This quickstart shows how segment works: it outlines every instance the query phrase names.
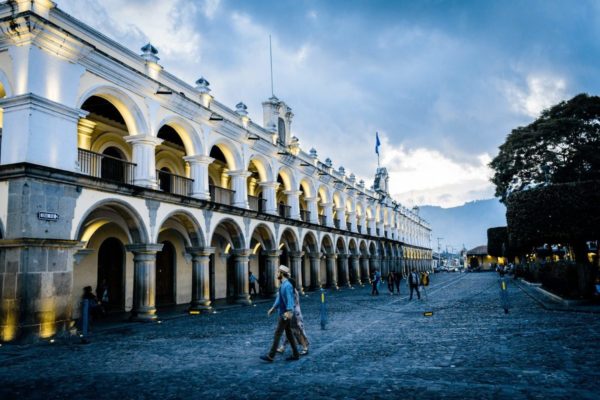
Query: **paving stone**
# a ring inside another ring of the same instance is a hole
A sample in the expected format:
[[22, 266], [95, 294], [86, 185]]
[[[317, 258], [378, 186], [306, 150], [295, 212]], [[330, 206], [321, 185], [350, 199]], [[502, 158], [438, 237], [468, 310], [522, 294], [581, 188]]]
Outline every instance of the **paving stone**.
[[[227, 308], [213, 314], [168, 319], [159, 324], [123, 324], [95, 331], [88, 346], [71, 337], [54, 343], [24, 346], [6, 345], [0, 347], [0, 399], [57, 399], [70, 398], [119, 399], [278, 399], [290, 397], [297, 399], [387, 399], [391, 398], [492, 399], [576, 398], [596, 399], [600, 390], [600, 352], [596, 344], [600, 330], [598, 314], [553, 311], [543, 307], [510, 280], [508, 288], [511, 308], [507, 315], [501, 306], [498, 277], [493, 273], [467, 274], [435, 274], [423, 301], [408, 301], [405, 286], [401, 296], [382, 294], [373, 298], [368, 287], [328, 293], [328, 327], [321, 331], [319, 295], [313, 292], [301, 300], [306, 327], [311, 343], [310, 354], [299, 361], [287, 362], [280, 356], [271, 364], [257, 358], [268, 351], [277, 319], [265, 316], [271, 301], [258, 303], [256, 307]], [[424, 311], [433, 311], [433, 317], [424, 316]]]

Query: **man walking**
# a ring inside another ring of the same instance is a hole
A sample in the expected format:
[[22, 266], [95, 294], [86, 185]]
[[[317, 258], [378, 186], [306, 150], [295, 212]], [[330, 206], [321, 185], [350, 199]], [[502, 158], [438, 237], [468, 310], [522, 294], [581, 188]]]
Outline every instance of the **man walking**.
[[413, 296], [413, 290], [416, 290], [417, 295], [419, 300], [420, 300], [419, 284], [420, 283], [419, 274], [417, 273], [415, 268], [412, 268], [411, 272], [409, 275], [408, 281], [410, 288], [410, 296], [409, 301], [412, 300]]
[[294, 309], [294, 289], [288, 279], [290, 274], [289, 268], [283, 265], [279, 266], [277, 279], [281, 280], [281, 283], [278, 294], [273, 305], [268, 311], [269, 316], [277, 309], [279, 316], [277, 326], [274, 335], [274, 339], [268, 354], [260, 356], [261, 359], [268, 362], [273, 362], [283, 331], [285, 331], [286, 337], [292, 349], [292, 356], [286, 357], [286, 361], [299, 360], [299, 354], [294, 336], [292, 332], [291, 325]]
[[397, 295], [400, 295], [400, 285], [402, 277], [402, 276], [401, 272], [395, 272], [394, 277], [394, 281], [396, 289]]

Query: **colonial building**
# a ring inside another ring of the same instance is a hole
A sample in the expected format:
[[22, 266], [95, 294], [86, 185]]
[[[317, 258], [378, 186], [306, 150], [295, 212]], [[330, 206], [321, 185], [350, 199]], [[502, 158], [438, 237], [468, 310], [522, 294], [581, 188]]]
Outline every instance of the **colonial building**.
[[48, 338], [70, 327], [79, 314], [83, 286], [107, 286], [110, 310], [130, 311], [132, 320], [153, 321], [163, 305], [188, 304], [191, 311], [209, 310], [216, 300], [249, 304], [248, 270], [263, 278], [267, 295], [277, 291], [276, 269], [281, 263], [290, 266], [300, 291], [351, 286], [366, 282], [375, 267], [384, 272], [431, 268], [430, 227], [418, 215], [389, 198], [387, 170], [378, 168], [372, 190], [341, 167], [334, 169], [331, 160], [320, 161], [315, 149], [305, 152], [292, 134], [292, 108], [274, 96], [263, 102], [263, 122], [251, 121], [242, 101], [232, 109], [212, 97], [209, 82], [201, 77], [193, 86], [166, 72], [160, 64], [157, 49], [148, 43], [138, 55], [60, 10], [50, 0], [15, 0], [0, 5], [0, 109], [1, 120], [0, 187], [0, 339], [10, 341], [28, 337]]

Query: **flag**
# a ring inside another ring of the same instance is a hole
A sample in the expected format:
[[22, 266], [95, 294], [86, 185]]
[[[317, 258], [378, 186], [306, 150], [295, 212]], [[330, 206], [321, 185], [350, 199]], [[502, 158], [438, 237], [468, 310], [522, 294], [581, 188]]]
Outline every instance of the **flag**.
[[381, 144], [378, 136], [378, 132], [376, 132], [376, 138], [375, 151], [379, 156], [379, 147]]

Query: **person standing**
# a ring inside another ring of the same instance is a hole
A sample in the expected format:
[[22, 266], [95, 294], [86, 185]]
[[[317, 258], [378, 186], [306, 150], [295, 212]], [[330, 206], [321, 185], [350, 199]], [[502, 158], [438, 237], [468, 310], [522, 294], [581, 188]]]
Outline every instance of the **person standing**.
[[269, 362], [273, 362], [282, 334], [285, 330], [286, 337], [292, 348], [292, 356], [286, 357], [286, 361], [299, 360], [299, 354], [291, 327], [291, 322], [294, 310], [294, 289], [291, 283], [289, 282], [290, 270], [287, 266], [280, 265], [278, 269], [278, 274], [277, 279], [281, 281], [280, 287], [274, 303], [267, 313], [269, 316], [277, 309], [279, 316], [277, 326], [275, 330], [273, 342], [267, 355], [261, 355], [260, 359]]
[[400, 295], [400, 285], [402, 277], [401, 273], [399, 272], [395, 272], [394, 277], [394, 282], [396, 287], [397, 295]]
[[254, 292], [254, 296], [258, 295], [257, 294], [256, 287], [257, 280], [256, 276], [251, 271], [248, 272], [249, 284], [249, 294], [252, 298], [252, 292]]
[[371, 295], [379, 295], [378, 287], [381, 276], [379, 273], [379, 272], [376, 268], [373, 274], [372, 285], [372, 291]]
[[416, 290], [417, 295], [418, 299], [420, 299], [420, 295], [419, 288], [420, 278], [418, 273], [417, 273], [415, 268], [412, 268], [410, 275], [409, 273], [408, 281], [410, 289], [410, 294], [409, 301], [412, 300], [413, 295], [413, 291]]
[[391, 296], [394, 292], [394, 283], [395, 279], [394, 276], [394, 272], [389, 271], [387, 279], [388, 290]]

